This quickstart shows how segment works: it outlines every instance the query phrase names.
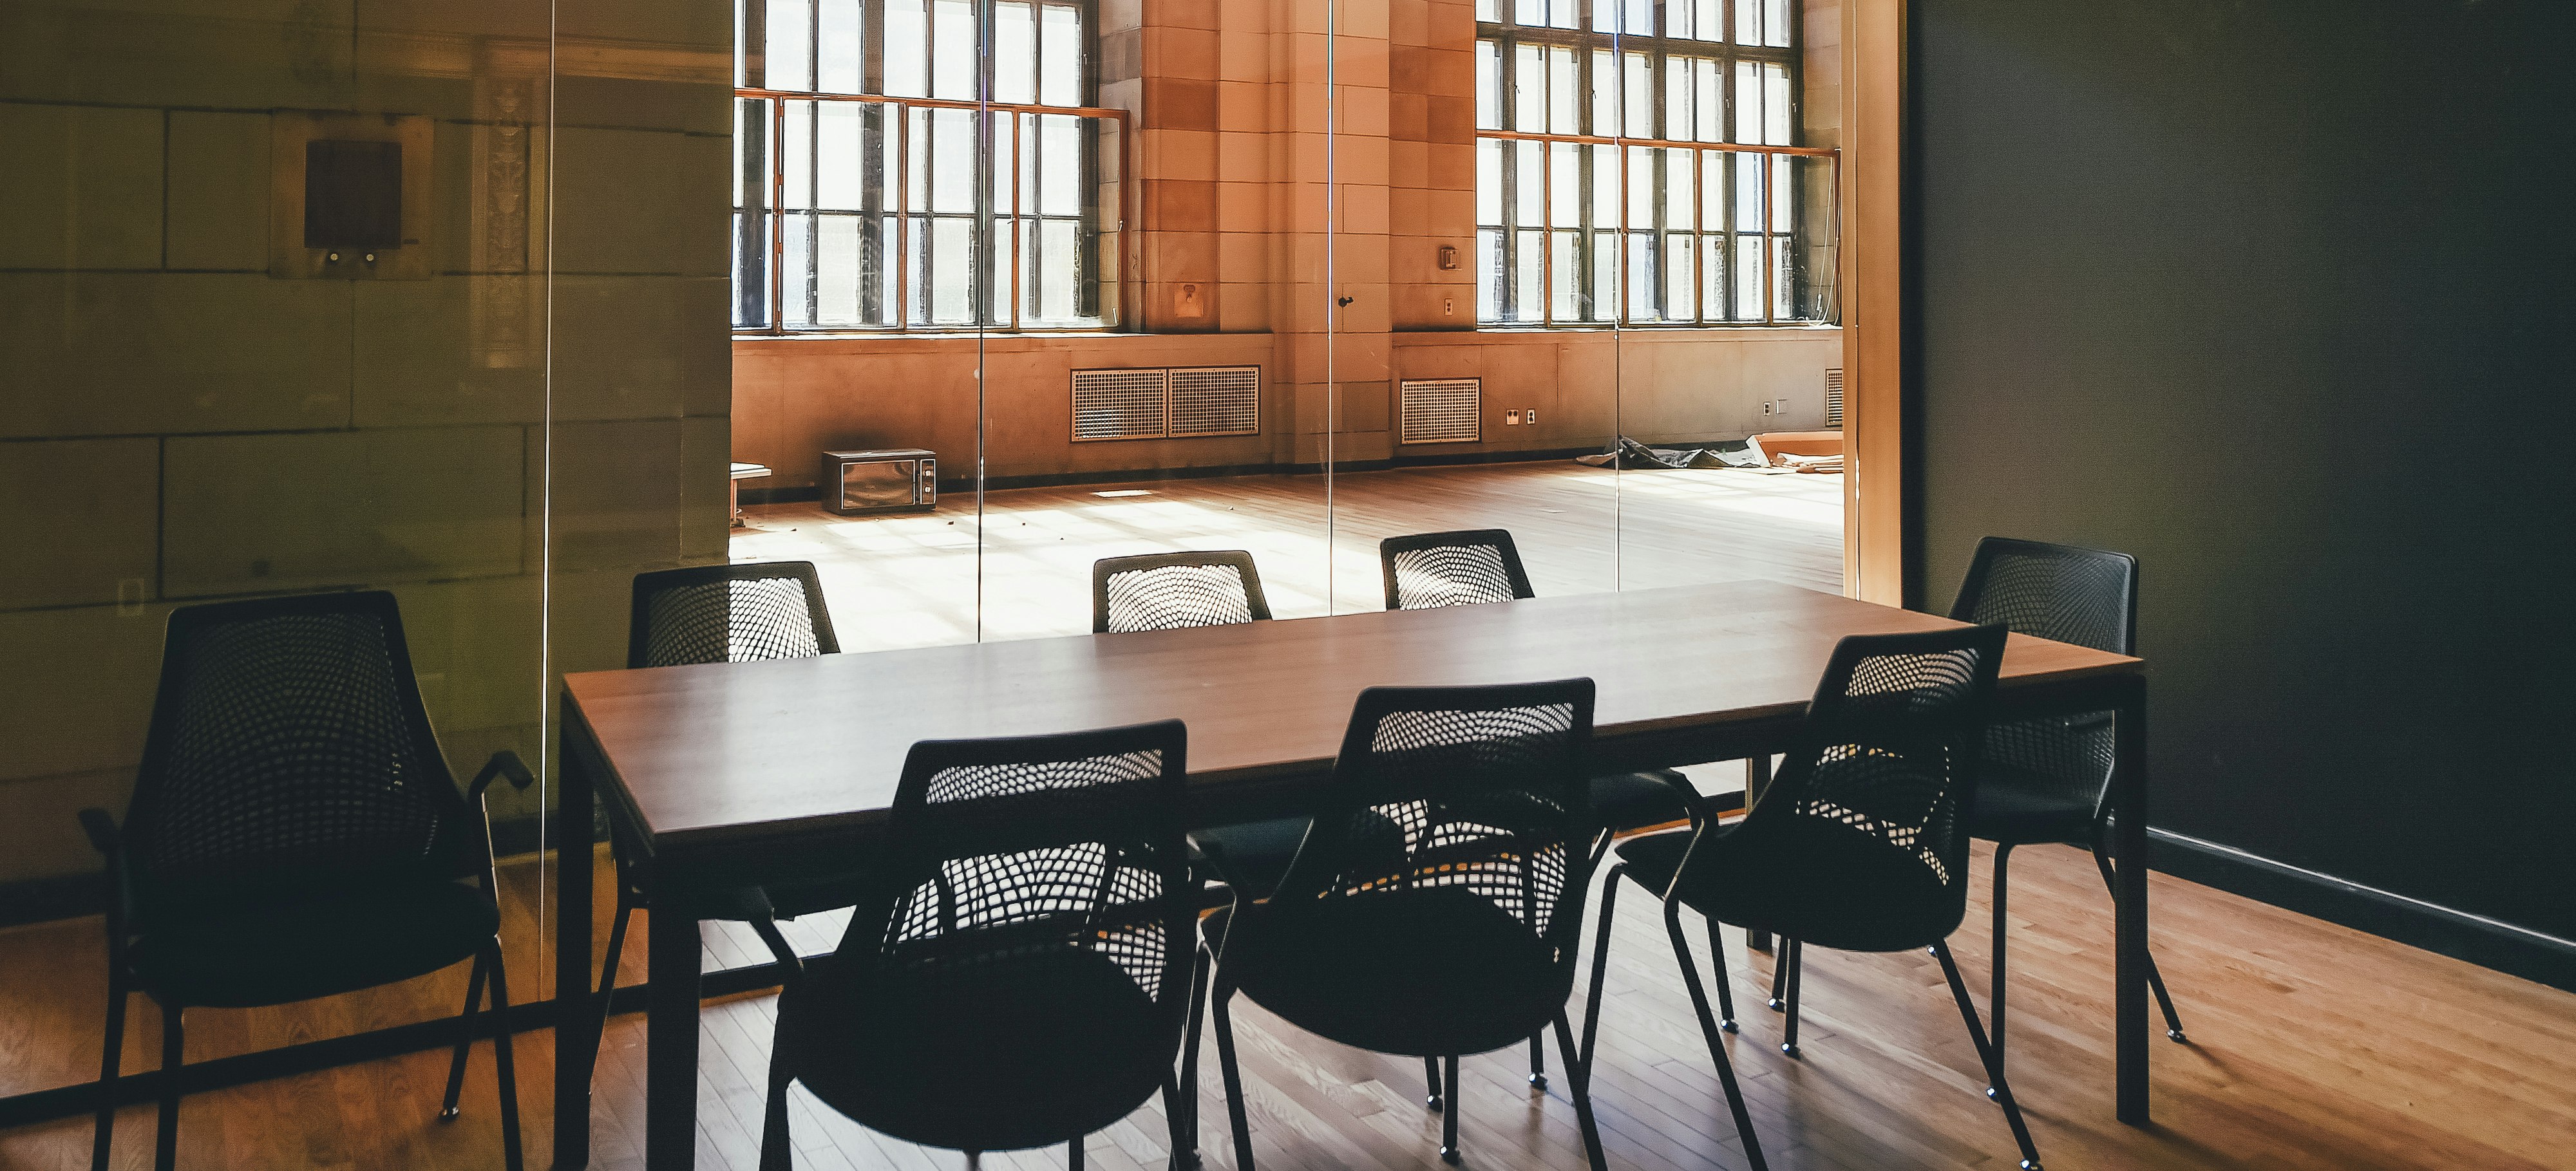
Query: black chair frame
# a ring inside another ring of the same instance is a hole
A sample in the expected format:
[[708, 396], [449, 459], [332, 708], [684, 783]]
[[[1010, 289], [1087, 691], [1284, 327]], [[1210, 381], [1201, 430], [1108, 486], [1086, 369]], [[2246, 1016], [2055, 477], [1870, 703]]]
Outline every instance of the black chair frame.
[[[103, 857], [110, 887], [106, 918], [109, 986], [92, 1162], [93, 1171], [109, 1167], [128, 998], [138, 991], [156, 1000], [163, 1030], [154, 1167], [166, 1171], [175, 1167], [184, 1060], [184, 1013], [192, 1005], [174, 989], [159, 987], [136, 964], [134, 948], [186, 912], [154, 912], [169, 896], [152, 876], [161, 778], [169, 772], [195, 691], [198, 638], [224, 628], [276, 621], [353, 621], [372, 624], [382, 639], [383, 662], [373, 664], [392, 710], [379, 713], [402, 725], [396, 735], [411, 772], [389, 785], [427, 803], [433, 821], [417, 878], [469, 880], [498, 920], [497, 883], [485, 794], [496, 779], [526, 791], [536, 779], [513, 750], [496, 751], [461, 794], [455, 786], [418, 689], [394, 596], [386, 591], [315, 593], [186, 607], [170, 614], [161, 673], [132, 805], [123, 826], [103, 808], [83, 809], [78, 816], [86, 836]], [[488, 1030], [494, 1046], [506, 1168], [524, 1168], [504, 959], [497, 932], [472, 951], [467, 995], [438, 1118], [446, 1122], [459, 1116], [463, 1078], [471, 1043]], [[286, 996], [268, 1003], [290, 1002], [325, 993]], [[326, 868], [298, 870], [319, 877]], [[490, 1009], [482, 1012], [488, 983]]]
[[[1093, 575], [1094, 633], [1111, 633], [1116, 627], [1112, 590], [1116, 579], [1173, 568], [1213, 568], [1234, 570], [1242, 588], [1240, 601], [1247, 611], [1243, 619], [1201, 620], [1197, 615], [1185, 615], [1181, 621], [1159, 621], [1151, 625], [1122, 628], [1126, 630], [1156, 630], [1247, 621], [1269, 621], [1272, 617], [1253, 557], [1247, 550], [1190, 551], [1105, 558], [1095, 562]], [[1175, 605], [1184, 608], [1202, 599], [1177, 599]]]

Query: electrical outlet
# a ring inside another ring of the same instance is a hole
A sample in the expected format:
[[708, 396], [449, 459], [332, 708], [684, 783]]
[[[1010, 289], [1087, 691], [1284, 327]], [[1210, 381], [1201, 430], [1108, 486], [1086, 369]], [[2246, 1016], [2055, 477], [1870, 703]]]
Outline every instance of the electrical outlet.
[[1771, 400], [1766, 400], [1762, 406], [1762, 413], [1766, 415], [1774, 414], [1775, 406], [1775, 402]]
[[1521, 424], [1521, 412], [1517, 410], [1507, 411], [1505, 420], [1506, 426], [1514, 426]]
[[1536, 411], [1532, 409], [1524, 411], [1524, 421], [1529, 425], [1536, 426], [1538, 421]]

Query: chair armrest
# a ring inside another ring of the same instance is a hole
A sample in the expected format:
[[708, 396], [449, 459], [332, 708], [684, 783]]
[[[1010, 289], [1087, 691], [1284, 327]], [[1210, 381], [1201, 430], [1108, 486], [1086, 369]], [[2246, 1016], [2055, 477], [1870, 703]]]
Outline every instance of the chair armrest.
[[727, 909], [736, 917], [747, 923], [770, 949], [791, 980], [801, 977], [804, 973], [803, 959], [785, 939], [778, 927], [775, 909], [765, 890], [759, 887], [743, 887], [727, 892], [723, 897], [731, 904]]
[[93, 847], [113, 862], [121, 856], [123, 846], [120, 830], [110, 814], [103, 809], [94, 807], [81, 810], [77, 816]]
[[469, 788], [468, 797], [469, 801], [479, 801], [495, 778], [506, 777], [516, 789], [525, 791], [535, 783], [535, 776], [513, 750], [504, 749], [495, 753], [475, 778]]
[[1644, 770], [1640, 774], [1651, 778], [1672, 791], [1688, 813], [1693, 829], [1697, 829], [1716, 820], [1719, 811], [1713, 808], [1709, 800], [1677, 770], [1667, 769]]
[[1245, 880], [1229, 858], [1221, 840], [1213, 835], [1192, 832], [1185, 835], [1191, 869], [1198, 874], [1211, 874], [1226, 886], [1238, 901], [1245, 887]]

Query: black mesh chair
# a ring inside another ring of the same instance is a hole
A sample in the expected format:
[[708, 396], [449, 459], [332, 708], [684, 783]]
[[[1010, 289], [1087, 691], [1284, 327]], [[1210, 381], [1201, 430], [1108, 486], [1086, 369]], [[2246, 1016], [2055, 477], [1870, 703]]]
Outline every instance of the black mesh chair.
[[[701, 664], [805, 658], [840, 652], [814, 565], [807, 561], [698, 566], [637, 574], [632, 587], [628, 667], [632, 669]], [[748, 902], [743, 891], [716, 896], [702, 910], [705, 917], [738, 920], [765, 913], [781, 918], [850, 906], [855, 900], [854, 879], [837, 879], [772, 890], [776, 905]], [[615, 850], [617, 899], [597, 993], [603, 1020], [609, 1012], [631, 915], [650, 904], [626, 850]]]
[[[1508, 530], [1486, 529], [1418, 534], [1385, 538], [1379, 547], [1388, 610], [1407, 610], [1530, 599], [1536, 595]], [[1691, 812], [1677, 795], [1677, 790], [1694, 788], [1686, 776], [1672, 769], [1600, 773], [1588, 779], [1594, 817], [1601, 830], [1593, 849], [1596, 867], [1609, 847], [1611, 835], [1685, 821]], [[1531, 1039], [1529, 1083], [1545, 1087], [1543, 1047], [1535, 1036]], [[1744, 797], [1740, 792], [1705, 798], [1702, 805], [1723, 811], [1741, 810]]]
[[1081, 1137], [1117, 1123], [1160, 1089], [1178, 1150], [1180, 1109], [1172, 1062], [1180, 1042], [1198, 897], [1181, 833], [1186, 731], [1177, 720], [1132, 727], [1053, 736], [919, 743], [909, 755], [889, 817], [879, 864], [835, 954], [804, 965], [769, 923], [756, 923], [792, 975], [779, 1003], [761, 1160], [762, 1171], [788, 1171], [791, 1154], [785, 1093], [792, 1082], [857, 1122], [904, 1141], [973, 1152], [1066, 1144], [1069, 1166], [1081, 1166]]
[[1968, 880], [1968, 811], [1976, 800], [1979, 742], [2008, 632], [1997, 625], [1912, 634], [1850, 637], [1836, 647], [1810, 707], [1800, 744], [1739, 824], [1721, 826], [1703, 812], [1692, 830], [1627, 839], [1605, 889], [1588, 1003], [1585, 1053], [1594, 1045], [1617, 889], [1622, 875], [1664, 898], [1665, 926], [1751, 1163], [1765, 1166], [1719, 1034], [1736, 1030], [1723, 950], [1712, 947], [1719, 1012], [1713, 1015], [1678, 919], [1683, 906], [1703, 914], [1712, 945], [1720, 922], [1777, 934], [1785, 956], [1790, 1014], [1781, 1048], [1794, 1057], [1799, 954], [1805, 945], [1884, 953], [1922, 947], [1937, 957], [2028, 1169], [2040, 1166], [2031, 1138], [1945, 942], [1965, 915]]
[[1094, 564], [1094, 633], [1120, 633], [1266, 621], [1272, 617], [1251, 554], [1240, 550], [1182, 552], [1101, 559]]
[[[2106, 712], [1994, 724], [1986, 734], [1977, 805], [1969, 819], [1972, 836], [1994, 841], [1993, 950], [1989, 1017], [1999, 1066], [2006, 1049], [2007, 860], [2016, 845], [2060, 843], [2089, 844], [2105, 884], [2116, 892], [2116, 876], [2108, 851], [2113, 819], [2114, 715]], [[2135, 652], [2139, 563], [2128, 554], [1988, 536], [1980, 541], [1950, 616], [1963, 621], [1999, 624], [2019, 633], [2126, 655]], [[2176, 1008], [2150, 957], [2147, 975], [2174, 1042], [2187, 1040]]]
[[[183, 1067], [185, 1009], [259, 1007], [330, 996], [416, 977], [471, 959], [467, 997], [440, 1117], [455, 1118], [469, 1045], [486, 1029], [494, 1040], [506, 1166], [519, 1171], [522, 1157], [492, 851], [482, 797], [496, 777], [525, 789], [534, 779], [513, 753], [498, 753], [460, 794], [426, 716], [391, 593], [349, 591], [187, 607], [170, 615], [158, 692], [132, 802], [122, 827], [103, 809], [81, 811], [82, 825], [104, 856], [112, 889], [108, 915], [109, 997], [93, 1168], [108, 1167], [127, 995], [141, 991], [161, 1006], [164, 1072]], [[162, 1077], [155, 1166], [166, 1171], [175, 1163], [181, 1076]], [[478, 1017], [487, 981], [492, 1011]]]
[[[1237, 991], [1299, 1028], [1360, 1049], [1422, 1057], [1448, 1091], [1442, 1157], [1458, 1160], [1458, 1056], [1504, 1048], [1552, 1025], [1565, 1059], [1586, 1154], [1596, 1171], [1604, 1166], [1586, 1083], [1564, 1012], [1572, 988], [1593, 833], [1580, 768], [1592, 723], [1594, 684], [1581, 680], [1483, 687], [1371, 688], [1360, 695], [1319, 813], [1276, 891], [1263, 903], [1242, 899], [1202, 922], [1221, 1065], [1239, 1171], [1252, 1171], [1253, 1155], [1228, 1006]], [[1190, 1039], [1183, 1056], [1183, 1084], [1196, 1085], [1198, 991], [1194, 989]]]

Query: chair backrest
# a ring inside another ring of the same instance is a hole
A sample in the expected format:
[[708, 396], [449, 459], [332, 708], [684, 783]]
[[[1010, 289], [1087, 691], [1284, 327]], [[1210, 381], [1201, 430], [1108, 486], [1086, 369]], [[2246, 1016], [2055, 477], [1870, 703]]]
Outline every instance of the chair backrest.
[[[972, 981], [988, 974], [1010, 980], [1010, 961], [1079, 959], [1079, 951], [1107, 960], [1167, 1016], [1177, 1045], [1198, 910], [1183, 834], [1186, 729], [1177, 719], [1156, 723], [1059, 735], [921, 742], [911, 749], [892, 805], [872, 894], [858, 903], [834, 962], [847, 974], [884, 978]], [[1008, 984], [980, 986], [992, 995], [1010, 995]]]
[[633, 583], [628, 664], [630, 668], [802, 658], [839, 652], [815, 567], [808, 561], [699, 566], [637, 574]]
[[1274, 913], [1447, 886], [1489, 904], [1550, 948], [1570, 989], [1594, 831], [1583, 764], [1593, 724], [1594, 681], [1580, 679], [1489, 686], [1368, 688], [1359, 695], [1332, 776], [1311, 827], [1268, 905]]
[[1534, 593], [1509, 531], [1497, 529], [1429, 533], [1385, 538], [1380, 547], [1387, 609], [1416, 609], [1532, 598]]
[[304, 890], [399, 876], [464, 877], [477, 871], [465, 804], [436, 741], [418, 690], [393, 594], [378, 591], [313, 594], [186, 607], [170, 615], [158, 691], [125, 829], [138, 911], [147, 921], [159, 900], [242, 884]]
[[1183, 552], [1100, 559], [1094, 566], [1094, 633], [1161, 630], [1270, 620], [1271, 615], [1252, 556], [1240, 550]]
[[[1988, 536], [1980, 541], [1950, 615], [1957, 620], [2004, 625], [2013, 632], [2123, 654], [2135, 654], [2139, 569], [2136, 557], [2124, 553]], [[2116, 756], [2116, 730], [2108, 712], [2085, 716], [2055, 717], [1995, 724], [1986, 735], [1985, 757], [2001, 782], [2066, 801], [2098, 805], [2107, 791]]]
[[1892, 867], [1934, 879], [1943, 894], [1922, 926], [1925, 946], [1946, 937], [1964, 915], [1967, 891], [1968, 811], [1975, 794], [1981, 729], [1993, 694], [2008, 632], [2002, 626], [1980, 626], [1919, 633], [1846, 637], [1837, 644], [1815, 694], [1796, 749], [1734, 834], [1768, 836], [1814, 829], [1829, 831], [1846, 845], [1854, 831], [1884, 848]]

